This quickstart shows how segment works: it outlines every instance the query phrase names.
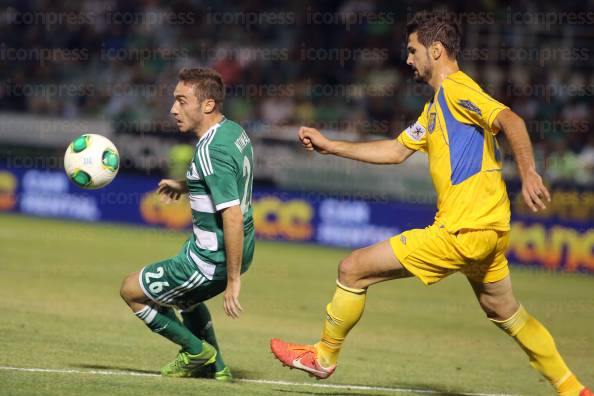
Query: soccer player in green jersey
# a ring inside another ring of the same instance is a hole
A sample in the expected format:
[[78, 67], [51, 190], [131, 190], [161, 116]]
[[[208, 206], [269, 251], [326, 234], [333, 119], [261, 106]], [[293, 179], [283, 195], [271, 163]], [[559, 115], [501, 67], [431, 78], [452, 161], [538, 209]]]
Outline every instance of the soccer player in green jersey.
[[[204, 301], [224, 292], [224, 311], [230, 317], [237, 318], [242, 310], [239, 299], [241, 281], [239, 275], [247, 270], [252, 261], [255, 243], [251, 200], [253, 175], [253, 149], [248, 135], [238, 124], [225, 118], [221, 112], [225, 92], [222, 78], [215, 70], [203, 68], [181, 70], [174, 94], [175, 100], [171, 110], [181, 133], [195, 133], [199, 140], [185, 180], [162, 180], [157, 191], [167, 200], [176, 200], [188, 192], [191, 206], [193, 233], [176, 256], [147, 266], [125, 278], [119, 293], [138, 318], [144, 321], [151, 330], [179, 345], [181, 349], [175, 360], [161, 369], [162, 375], [176, 377], [202, 376], [214, 372], [214, 379], [228, 381], [232, 379], [230, 371], [223, 361], [216, 339], [210, 315]], [[173, 308], [180, 309], [182, 321], [179, 320]]]

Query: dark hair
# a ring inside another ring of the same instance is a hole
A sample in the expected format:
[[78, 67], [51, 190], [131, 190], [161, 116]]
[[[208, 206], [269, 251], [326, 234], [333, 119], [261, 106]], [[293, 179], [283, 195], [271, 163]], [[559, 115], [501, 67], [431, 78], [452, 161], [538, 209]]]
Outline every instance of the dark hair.
[[185, 83], [194, 84], [194, 92], [200, 102], [206, 99], [212, 99], [215, 101], [217, 108], [221, 106], [225, 97], [225, 87], [221, 75], [216, 70], [208, 68], [183, 68], [180, 72], [178, 77], [180, 81]]
[[412, 33], [417, 32], [419, 42], [425, 47], [429, 47], [433, 42], [437, 41], [441, 43], [450, 57], [457, 59], [461, 51], [461, 29], [455, 14], [447, 11], [421, 11], [416, 13], [408, 23], [406, 29], [408, 38]]

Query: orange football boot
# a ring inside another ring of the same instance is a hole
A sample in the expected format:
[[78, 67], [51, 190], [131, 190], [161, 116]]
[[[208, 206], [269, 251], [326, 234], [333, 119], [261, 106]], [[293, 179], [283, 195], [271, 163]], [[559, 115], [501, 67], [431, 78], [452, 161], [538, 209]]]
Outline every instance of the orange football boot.
[[285, 366], [292, 368], [296, 368], [306, 372], [311, 376], [320, 379], [326, 379], [335, 371], [336, 365], [328, 368], [321, 366], [317, 359], [317, 353], [315, 347], [311, 345], [291, 344], [278, 339], [272, 339], [270, 345], [272, 352], [279, 361]]
[[582, 391], [581, 391], [579, 396], [594, 396], [594, 392], [593, 392], [589, 389], [585, 387]]

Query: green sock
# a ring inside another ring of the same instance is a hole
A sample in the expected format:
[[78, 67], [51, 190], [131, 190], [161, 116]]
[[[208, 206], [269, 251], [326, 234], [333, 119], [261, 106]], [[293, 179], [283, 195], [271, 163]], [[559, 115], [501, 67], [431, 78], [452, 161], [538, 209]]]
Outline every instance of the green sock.
[[163, 306], [162, 306], [155, 307], [159, 313], [164, 315], [168, 317], [170, 319], [177, 322], [182, 323], [176, 314], [174, 309], [169, 307]]
[[144, 321], [147, 326], [154, 332], [159, 334], [182, 347], [182, 351], [187, 352], [193, 355], [201, 353], [203, 348], [202, 341], [198, 338], [185, 326], [177, 319], [172, 309], [161, 313], [149, 306], [145, 306], [143, 309], [134, 313], [137, 317]]
[[215, 370], [218, 371], [222, 370], [225, 366], [216, 337], [210, 313], [208, 309], [204, 303], [200, 303], [189, 311], [182, 311], [183, 324], [198, 337], [206, 341], [213, 346], [218, 352], [215, 364]]

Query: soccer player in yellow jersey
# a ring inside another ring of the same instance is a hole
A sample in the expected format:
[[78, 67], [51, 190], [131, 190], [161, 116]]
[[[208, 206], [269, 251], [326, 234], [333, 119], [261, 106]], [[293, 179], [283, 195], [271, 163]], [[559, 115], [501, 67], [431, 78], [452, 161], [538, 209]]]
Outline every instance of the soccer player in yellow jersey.
[[416, 151], [427, 152], [430, 172], [437, 194], [437, 213], [433, 224], [423, 229], [413, 229], [372, 246], [354, 251], [340, 263], [336, 291], [328, 307], [321, 340], [314, 345], [291, 344], [277, 339], [271, 340], [271, 350], [284, 365], [303, 370], [320, 379], [326, 378], [334, 372], [340, 348], [349, 331], [360, 319], [364, 309], [367, 288], [376, 283], [388, 280], [416, 276], [426, 285], [432, 284], [455, 272], [465, 274], [482, 308], [490, 320], [517, 341], [528, 356], [532, 367], [542, 374], [562, 396], [585, 396], [594, 394], [581, 384], [562, 359], [549, 332], [516, 299], [513, 293], [505, 252], [509, 237], [510, 205], [501, 171], [501, 156], [495, 136], [501, 130], [510, 143], [517, 162], [522, 181], [522, 191], [525, 202], [534, 212], [543, 209], [550, 196], [535, 168], [532, 148], [524, 121], [506, 106], [490, 97], [472, 79], [459, 69], [457, 58], [460, 51], [460, 28], [451, 15], [444, 13], [422, 12], [415, 15], [407, 26], [408, 54], [406, 63], [413, 69], [415, 81], [428, 83], [436, 91], [432, 99], [426, 104], [417, 121], [401, 133], [396, 139], [365, 142], [332, 141], [315, 129], [303, 127], [299, 130], [299, 138], [305, 149], [375, 164], [400, 164]]

